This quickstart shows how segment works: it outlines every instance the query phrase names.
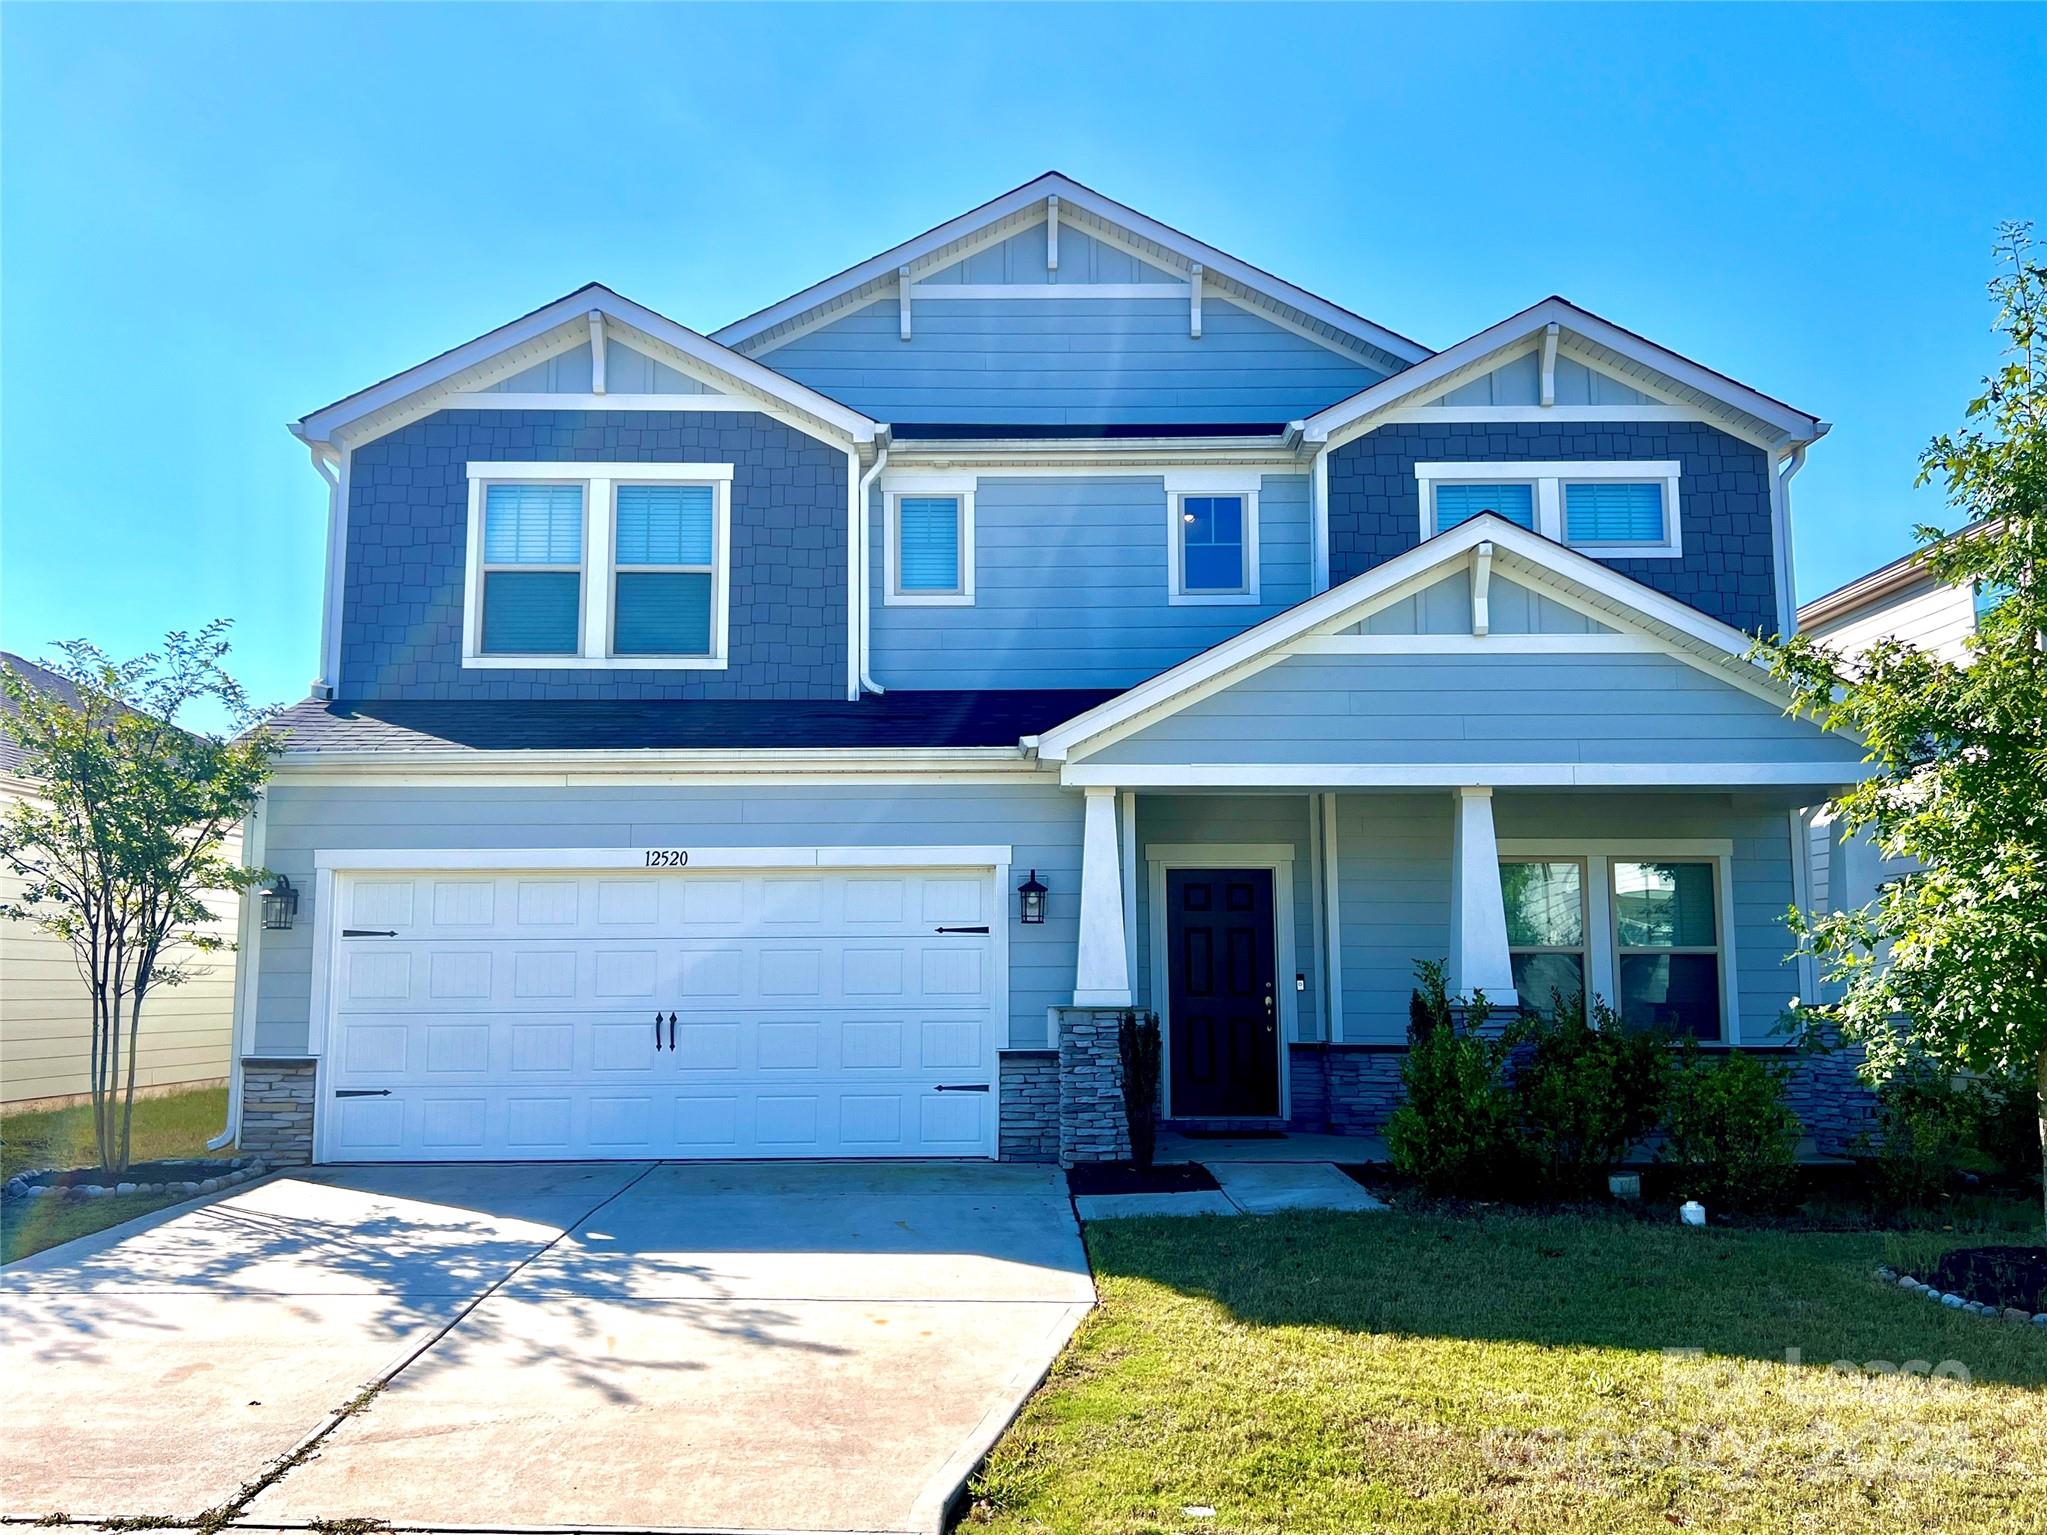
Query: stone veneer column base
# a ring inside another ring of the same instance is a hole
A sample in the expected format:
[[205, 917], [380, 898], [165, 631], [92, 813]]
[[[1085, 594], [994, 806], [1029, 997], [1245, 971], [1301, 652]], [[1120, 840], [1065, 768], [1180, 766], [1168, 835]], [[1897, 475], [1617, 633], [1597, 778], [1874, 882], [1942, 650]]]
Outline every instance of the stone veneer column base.
[[303, 1058], [249, 1058], [241, 1063], [243, 1087], [237, 1145], [240, 1152], [260, 1156], [269, 1166], [302, 1165], [312, 1162], [316, 1062]]
[[1059, 1160], [1063, 1167], [1088, 1162], [1126, 1160], [1130, 1152], [1122, 1089], [1119, 1028], [1125, 1009], [1064, 1008], [1058, 1010]]
[[999, 1160], [1050, 1164], [1060, 1159], [1060, 1088], [1059, 1051], [1049, 1048], [1039, 1050], [1001, 1050], [999, 1057], [1000, 1124], [999, 1129]]

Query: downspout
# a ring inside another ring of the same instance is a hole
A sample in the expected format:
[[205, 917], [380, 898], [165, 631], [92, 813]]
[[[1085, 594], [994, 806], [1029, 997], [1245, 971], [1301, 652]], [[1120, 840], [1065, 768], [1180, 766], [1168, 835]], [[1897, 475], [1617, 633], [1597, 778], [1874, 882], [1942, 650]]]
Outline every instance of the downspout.
[[[243, 1060], [251, 1053], [258, 980], [256, 972], [259, 963], [261, 892], [253, 885], [241, 894], [237, 923], [236, 968], [232, 997], [228, 1101], [224, 1129], [205, 1144], [208, 1151], [219, 1150], [238, 1140], [243, 1094]], [[242, 825], [242, 862], [245, 869], [262, 870], [266, 846], [264, 819], [268, 797], [261, 791]]]
[[341, 500], [340, 456], [332, 446], [324, 443], [306, 443], [312, 463], [329, 488], [329, 508], [327, 549], [328, 561], [323, 583], [320, 641], [320, 672], [312, 686], [313, 696], [332, 700], [338, 685], [338, 677], [329, 676], [330, 637], [339, 618], [336, 609], [340, 554], [336, 547], [342, 517]]
[[1331, 446], [1326, 438], [1314, 444], [1310, 468], [1311, 526], [1311, 596], [1328, 590], [1331, 584], [1331, 560], [1328, 492], [1328, 454]]
[[1784, 468], [1777, 474], [1775, 499], [1779, 525], [1778, 546], [1780, 621], [1781, 637], [1788, 638], [1797, 628], [1797, 607], [1793, 563], [1793, 542], [1791, 524], [1790, 483], [1806, 462], [1808, 444], [1799, 444], [1794, 447]]
[[879, 695], [886, 691], [872, 679], [869, 668], [871, 587], [868, 570], [869, 554], [868, 520], [872, 487], [890, 460], [888, 443], [882, 440], [874, 464], [858, 479], [853, 519], [857, 553], [848, 563], [858, 571], [854, 602], [856, 647], [855, 662], [857, 681], [856, 698], [862, 690]]

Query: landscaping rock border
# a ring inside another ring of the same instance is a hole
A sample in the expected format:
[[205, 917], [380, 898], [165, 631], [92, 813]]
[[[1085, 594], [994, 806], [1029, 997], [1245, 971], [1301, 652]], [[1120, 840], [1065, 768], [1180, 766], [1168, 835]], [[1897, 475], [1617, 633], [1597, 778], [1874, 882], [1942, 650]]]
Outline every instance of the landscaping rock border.
[[1909, 1274], [1902, 1274], [1888, 1266], [1880, 1266], [1873, 1272], [1878, 1281], [1922, 1296], [1935, 1304], [1988, 1319], [1999, 1319], [2014, 1323], [2024, 1323], [2047, 1328], [2047, 1311], [2032, 1315], [2017, 1307], [2000, 1308], [1980, 1302], [1971, 1301], [1958, 1294], [1942, 1291]]
[[122, 1181], [112, 1184], [40, 1184], [34, 1181], [65, 1169], [43, 1169], [19, 1173], [0, 1186], [0, 1195], [10, 1199], [53, 1199], [63, 1202], [132, 1195], [172, 1195], [190, 1197], [245, 1183], [263, 1175], [268, 1170], [261, 1158], [235, 1159], [224, 1172], [196, 1180]]

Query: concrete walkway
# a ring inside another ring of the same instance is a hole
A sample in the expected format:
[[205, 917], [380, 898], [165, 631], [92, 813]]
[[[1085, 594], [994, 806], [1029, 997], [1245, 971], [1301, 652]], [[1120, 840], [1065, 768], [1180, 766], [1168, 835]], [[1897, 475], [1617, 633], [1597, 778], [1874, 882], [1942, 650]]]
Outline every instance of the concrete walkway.
[[1163, 1216], [1270, 1214], [1295, 1210], [1380, 1211], [1389, 1207], [1333, 1164], [1301, 1161], [1261, 1162], [1221, 1160], [1207, 1166], [1219, 1186], [1216, 1190], [1085, 1195], [1074, 1198], [1076, 1211], [1083, 1220]]
[[374, 1518], [405, 1526], [937, 1531], [949, 1497], [1035, 1385], [1093, 1298], [1062, 1178], [1055, 1170], [985, 1164], [571, 1164], [315, 1169], [58, 1248], [0, 1271], [0, 1368], [8, 1382], [7, 1434], [0, 1441], [0, 1513], [84, 1521], [230, 1511], [237, 1526]]

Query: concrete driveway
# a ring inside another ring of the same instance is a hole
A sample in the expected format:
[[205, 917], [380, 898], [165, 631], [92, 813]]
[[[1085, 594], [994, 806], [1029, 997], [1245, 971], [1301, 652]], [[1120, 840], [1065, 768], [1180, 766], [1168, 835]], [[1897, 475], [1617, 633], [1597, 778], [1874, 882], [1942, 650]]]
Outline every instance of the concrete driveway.
[[0, 1446], [0, 1513], [87, 1521], [231, 1512], [236, 1525], [293, 1527], [353, 1518], [432, 1527], [935, 1531], [949, 1497], [1035, 1384], [1094, 1297], [1061, 1175], [1051, 1169], [985, 1164], [640, 1164], [330, 1167], [272, 1179], [207, 1204], [67, 1245], [0, 1270], [0, 1363], [9, 1401]]

